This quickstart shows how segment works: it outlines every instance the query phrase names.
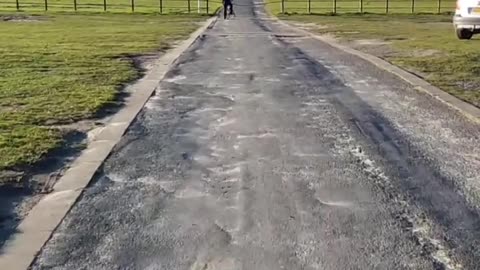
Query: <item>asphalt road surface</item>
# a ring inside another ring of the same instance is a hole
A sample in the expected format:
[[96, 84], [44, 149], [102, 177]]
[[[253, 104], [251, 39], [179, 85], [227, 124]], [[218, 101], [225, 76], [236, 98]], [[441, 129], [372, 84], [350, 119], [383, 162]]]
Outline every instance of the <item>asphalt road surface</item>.
[[31, 269], [159, 269], [178, 270], [349, 269], [480, 269], [480, 228], [478, 207], [480, 183], [480, 128], [440, 102], [420, 93], [393, 76], [323, 43], [295, 33], [268, 19], [261, 7], [248, 0], [239, 0], [235, 9], [237, 17], [230, 20], [219, 20], [180, 60], [168, 75], [91, 184], [39, 255]]

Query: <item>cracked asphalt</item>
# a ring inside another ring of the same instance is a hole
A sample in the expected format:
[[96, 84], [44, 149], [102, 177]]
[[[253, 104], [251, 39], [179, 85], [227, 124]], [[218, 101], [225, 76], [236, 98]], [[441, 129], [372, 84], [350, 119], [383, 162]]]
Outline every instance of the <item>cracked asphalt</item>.
[[300, 35], [268, 18], [261, 7], [248, 0], [237, 0], [236, 17], [230, 20], [220, 20], [199, 39], [177, 62], [97, 175], [38, 256], [31, 269], [224, 269], [307, 269], [480, 269], [480, 219], [478, 209], [480, 202], [480, 128], [440, 102], [418, 92], [402, 81], [364, 61], [314, 39]]

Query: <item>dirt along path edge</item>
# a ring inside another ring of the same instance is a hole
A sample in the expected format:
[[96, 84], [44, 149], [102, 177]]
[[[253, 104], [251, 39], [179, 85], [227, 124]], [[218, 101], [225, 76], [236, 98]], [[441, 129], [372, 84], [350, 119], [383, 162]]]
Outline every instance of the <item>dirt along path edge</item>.
[[352, 55], [354, 55], [371, 63], [377, 67], [386, 71], [400, 78], [413, 86], [417, 90], [427, 94], [438, 100], [457, 111], [470, 120], [480, 125], [480, 108], [455, 97], [415, 75], [378, 57], [352, 48], [345, 45], [340, 44], [332, 38], [315, 34], [307, 30], [301, 29], [290, 23], [284, 21], [269, 12], [266, 12], [270, 17], [281, 24], [305, 35], [316, 39]]
[[214, 16], [208, 20], [188, 38], [156, 60], [153, 67], [146, 75], [131, 86], [132, 94], [125, 102], [125, 106], [111, 118], [109, 122], [102, 128], [65, 173], [56, 183], [51, 193], [43, 197], [31, 210], [17, 228], [17, 232], [6, 242], [0, 253], [0, 269], [19, 270], [27, 270], [37, 254], [48, 240], [53, 232], [66, 215], [82, 193], [84, 188], [88, 185], [97, 170], [108, 156], [152, 94], [158, 90], [159, 83], [181, 54], [185, 51], [201, 36], [203, 32], [214, 24], [218, 17]]

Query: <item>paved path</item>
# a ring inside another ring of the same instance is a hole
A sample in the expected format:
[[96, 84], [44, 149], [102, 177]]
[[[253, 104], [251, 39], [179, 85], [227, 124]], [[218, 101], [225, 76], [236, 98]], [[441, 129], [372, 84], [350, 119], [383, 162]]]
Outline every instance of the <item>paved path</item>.
[[480, 255], [479, 215], [477, 211], [480, 163], [480, 128], [438, 102], [417, 92], [396, 78], [355, 57], [350, 56], [313, 39], [299, 35], [269, 20], [260, 9], [254, 10], [251, 0], [239, 0], [236, 8], [237, 18], [226, 21], [220, 20], [183, 56], [145, 108], [96, 178], [41, 252], [32, 269], [223, 269], [269, 270], [278, 269], [439, 269], [445, 267], [477, 269]]

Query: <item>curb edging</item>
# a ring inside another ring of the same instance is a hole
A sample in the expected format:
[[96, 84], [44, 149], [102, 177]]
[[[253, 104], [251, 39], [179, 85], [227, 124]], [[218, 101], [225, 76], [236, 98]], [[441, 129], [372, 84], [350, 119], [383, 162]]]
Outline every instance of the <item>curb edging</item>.
[[214, 16], [206, 21], [201, 27], [191, 34], [188, 39], [183, 41], [177, 46], [164, 54], [154, 63], [154, 67], [142, 78], [132, 85], [128, 86], [132, 94], [126, 99], [124, 107], [112, 117], [108, 123], [98, 131], [98, 133], [55, 185], [52, 193], [44, 196], [30, 211], [16, 229], [17, 231], [4, 245], [0, 252], [0, 269], [17, 270], [25, 270], [29, 268], [45, 244], [76, 202], [101, 166], [137, 116], [151, 96], [158, 88], [159, 83], [182, 54], [195, 43], [200, 36], [216, 22], [218, 16]]

